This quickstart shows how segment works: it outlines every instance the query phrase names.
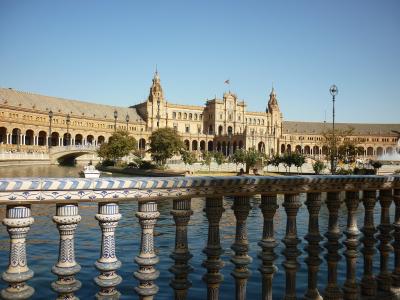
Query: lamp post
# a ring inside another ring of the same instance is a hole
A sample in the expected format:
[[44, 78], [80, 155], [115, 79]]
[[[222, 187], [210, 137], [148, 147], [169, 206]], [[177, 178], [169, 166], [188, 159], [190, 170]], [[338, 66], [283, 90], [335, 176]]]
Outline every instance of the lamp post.
[[117, 126], [116, 124], [117, 122], [118, 113], [116, 109], [114, 112], [114, 132], [116, 132]]
[[48, 144], [48, 148], [50, 149], [52, 145], [52, 124], [53, 112], [50, 110], [48, 114], [49, 118], [49, 133]]
[[332, 140], [331, 159], [331, 173], [335, 175], [336, 169], [336, 162], [337, 150], [336, 146], [335, 129], [335, 98], [338, 93], [338, 89], [336, 85], [332, 85], [329, 90], [331, 95], [332, 95], [332, 102], [333, 106], [332, 107], [332, 118], [333, 116], [332, 123]]
[[69, 132], [70, 118], [70, 114], [67, 114], [66, 120], [67, 130], [67, 138], [66, 145], [69, 146], [70, 144], [70, 136]]
[[127, 114], [125, 118], [126, 122], [126, 127], [128, 133], [129, 127], [129, 122], [130, 118], [128, 114]]

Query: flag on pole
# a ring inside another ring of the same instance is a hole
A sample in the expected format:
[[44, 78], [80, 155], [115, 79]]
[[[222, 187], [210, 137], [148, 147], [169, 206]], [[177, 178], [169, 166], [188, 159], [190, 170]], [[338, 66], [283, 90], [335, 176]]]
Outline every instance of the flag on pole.
[[225, 80], [224, 83], [226, 84], [230, 84], [230, 80], [228, 79], [229, 80]]

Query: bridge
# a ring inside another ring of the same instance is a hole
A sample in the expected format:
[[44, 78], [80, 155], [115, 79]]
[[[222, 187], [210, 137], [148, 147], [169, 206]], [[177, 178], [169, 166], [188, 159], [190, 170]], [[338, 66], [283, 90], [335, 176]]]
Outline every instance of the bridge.
[[[74, 160], [76, 158], [83, 155], [88, 154], [97, 155], [97, 149], [100, 147], [93, 145], [88, 144], [84, 145], [73, 145], [63, 146], [51, 147], [49, 151], [49, 155], [50, 163], [53, 164], [57, 164], [62, 161]], [[95, 156], [92, 157], [95, 158]]]

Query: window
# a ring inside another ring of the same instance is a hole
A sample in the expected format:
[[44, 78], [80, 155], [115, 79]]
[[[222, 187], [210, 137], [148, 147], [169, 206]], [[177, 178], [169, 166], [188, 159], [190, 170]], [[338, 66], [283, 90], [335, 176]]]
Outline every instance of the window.
[[187, 119], [187, 113], [184, 113], [184, 119]]
[[193, 117], [192, 113], [189, 113], [189, 120], [192, 120], [193, 118]]
[[176, 112], [173, 112], [173, 119], [176, 119]]
[[220, 115], [220, 120], [224, 119], [223, 118], [223, 115], [221, 113]]
[[194, 120], [197, 120], [198, 119], [198, 115], [196, 114], [194, 114]]
[[178, 115], [178, 119], [181, 119], [181, 112], [179, 112]]
[[190, 125], [187, 124], [185, 127], [185, 132], [188, 133], [190, 132]]

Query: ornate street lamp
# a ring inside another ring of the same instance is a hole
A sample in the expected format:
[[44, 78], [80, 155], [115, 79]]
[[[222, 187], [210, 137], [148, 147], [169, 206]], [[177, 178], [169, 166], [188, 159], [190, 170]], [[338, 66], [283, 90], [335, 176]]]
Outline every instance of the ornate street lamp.
[[335, 98], [338, 93], [338, 89], [336, 85], [332, 85], [329, 90], [331, 95], [332, 95], [332, 105], [333, 103], [332, 111], [332, 118], [333, 116], [332, 123], [332, 140], [331, 159], [331, 173], [335, 175], [336, 169], [336, 162], [337, 150], [336, 146], [335, 129]]
[[118, 113], [116, 109], [114, 112], [114, 132], [116, 132], [117, 126], [116, 124], [117, 122]]
[[128, 114], [127, 114], [125, 118], [126, 122], [127, 133], [129, 128], [128, 125], [129, 127], [129, 122], [130, 118]]
[[70, 144], [70, 137], [69, 130], [70, 120], [71, 122], [70, 118], [70, 114], [67, 114], [66, 120], [67, 130], [67, 138], [66, 145], [69, 146]]
[[54, 114], [53, 113], [51, 109], [48, 114], [49, 118], [49, 131], [48, 144], [48, 148], [50, 149], [52, 145], [51, 146], [52, 142], [52, 119]]

